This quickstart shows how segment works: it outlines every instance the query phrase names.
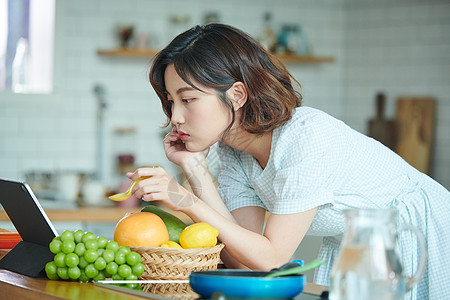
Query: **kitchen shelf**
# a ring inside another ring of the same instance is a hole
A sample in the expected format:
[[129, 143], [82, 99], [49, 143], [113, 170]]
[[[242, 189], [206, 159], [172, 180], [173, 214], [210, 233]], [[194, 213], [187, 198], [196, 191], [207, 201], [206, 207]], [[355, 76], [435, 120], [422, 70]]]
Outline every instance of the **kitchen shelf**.
[[[160, 51], [152, 49], [137, 49], [121, 48], [116, 49], [101, 49], [97, 51], [97, 54], [102, 56], [123, 57], [153, 57]], [[310, 55], [304, 55], [286, 54], [282, 55], [276, 54], [277, 57], [284, 62], [291, 63], [306, 64], [325, 63], [329, 63], [334, 62], [334, 57], [322, 57]]]
[[322, 57], [310, 55], [306, 55], [286, 54], [282, 55], [280, 54], [276, 54], [276, 55], [281, 61], [289, 63], [309, 64], [318, 63], [330, 63], [334, 62], [334, 58], [332, 57]]
[[105, 56], [126, 57], [154, 57], [158, 52], [157, 50], [147, 49], [135, 49], [121, 48], [117, 48], [119, 49], [105, 50], [98, 50], [97, 53], [98, 55]]

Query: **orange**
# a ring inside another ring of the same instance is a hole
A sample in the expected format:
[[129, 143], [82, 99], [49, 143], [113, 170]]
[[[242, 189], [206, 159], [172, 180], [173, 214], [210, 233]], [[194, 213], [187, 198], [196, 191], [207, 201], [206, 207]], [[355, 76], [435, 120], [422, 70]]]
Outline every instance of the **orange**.
[[147, 212], [138, 212], [125, 216], [117, 223], [114, 234], [114, 240], [121, 246], [157, 247], [166, 242], [169, 241], [169, 236], [167, 228], [164, 222], [158, 215]]

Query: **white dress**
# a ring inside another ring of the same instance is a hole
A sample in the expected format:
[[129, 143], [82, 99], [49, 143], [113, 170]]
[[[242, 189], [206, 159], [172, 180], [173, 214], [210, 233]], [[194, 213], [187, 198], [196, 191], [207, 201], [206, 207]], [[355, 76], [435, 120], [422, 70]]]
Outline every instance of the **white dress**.
[[[412, 167], [399, 156], [379, 142], [352, 129], [344, 123], [319, 110], [307, 107], [298, 107], [290, 121], [273, 132], [271, 152], [267, 166], [263, 169], [251, 155], [220, 144], [217, 149], [221, 162], [219, 177], [219, 193], [230, 211], [244, 206], [258, 206], [273, 214], [286, 214], [302, 212], [319, 206], [318, 211], [307, 234], [324, 237], [318, 257], [327, 262], [316, 270], [315, 283], [329, 286], [331, 268], [337, 253], [345, 226], [345, 219], [342, 213], [343, 209], [358, 208], [378, 208], [395, 207], [399, 212], [398, 224], [411, 223], [418, 227], [424, 234], [427, 240], [428, 252], [428, 261], [426, 271], [418, 286], [409, 293], [405, 299], [443, 299], [447, 296], [448, 278], [446, 274], [450, 268], [450, 193], [436, 181]], [[406, 274], [411, 275], [416, 271], [418, 255], [416, 242], [407, 237], [399, 239], [399, 249], [401, 253], [403, 268]]]

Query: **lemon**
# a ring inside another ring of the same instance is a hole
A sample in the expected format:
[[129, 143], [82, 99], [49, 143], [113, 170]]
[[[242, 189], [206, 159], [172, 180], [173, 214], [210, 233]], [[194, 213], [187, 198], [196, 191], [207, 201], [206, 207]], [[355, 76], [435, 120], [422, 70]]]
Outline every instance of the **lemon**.
[[200, 223], [195, 223], [185, 228], [180, 235], [179, 240], [182, 247], [186, 249], [191, 248], [197, 248], [212, 247], [217, 244], [217, 237], [219, 233], [219, 230], [204, 222], [198, 222]]
[[170, 241], [166, 242], [160, 245], [160, 247], [177, 248], [182, 249], [181, 245], [174, 241]]

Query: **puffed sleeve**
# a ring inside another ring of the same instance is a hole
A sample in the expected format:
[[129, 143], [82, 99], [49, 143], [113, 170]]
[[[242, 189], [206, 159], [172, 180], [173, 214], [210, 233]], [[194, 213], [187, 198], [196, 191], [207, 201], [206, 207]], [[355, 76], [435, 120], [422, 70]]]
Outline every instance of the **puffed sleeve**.
[[328, 204], [333, 204], [334, 191], [329, 188], [334, 185], [337, 174], [336, 170], [347, 157], [349, 146], [336, 124], [328, 122], [319, 115], [314, 118], [294, 124], [285, 130], [280, 137], [277, 147], [275, 163], [277, 165], [273, 183], [276, 196], [276, 200], [271, 208], [271, 212], [283, 214], [301, 212]]
[[235, 150], [221, 143], [219, 145], [216, 150], [221, 161], [221, 165], [218, 180], [219, 184], [218, 191], [228, 209], [231, 211], [241, 207], [252, 206], [256, 206], [265, 208], [264, 205], [256, 194], [254, 189], [249, 182], [249, 179], [244, 169], [244, 166], [238, 151]]

